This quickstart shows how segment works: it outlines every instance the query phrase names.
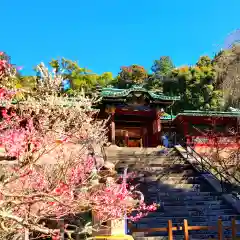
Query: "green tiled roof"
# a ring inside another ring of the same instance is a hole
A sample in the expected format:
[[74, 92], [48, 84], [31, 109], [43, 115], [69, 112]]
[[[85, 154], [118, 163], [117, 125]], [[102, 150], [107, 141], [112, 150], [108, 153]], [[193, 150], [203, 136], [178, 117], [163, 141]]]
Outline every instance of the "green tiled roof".
[[132, 86], [131, 88], [127, 89], [109, 88], [103, 88], [101, 92], [101, 97], [106, 98], [122, 98], [126, 97], [132, 92], [136, 92], [148, 93], [153, 99], [158, 100], [173, 101], [180, 100], [180, 97], [178, 96], [167, 96], [161, 93], [159, 93], [155, 91], [149, 91], [141, 86]]
[[193, 111], [187, 110], [181, 113], [177, 114], [177, 116], [209, 116], [226, 117], [240, 117], [240, 112], [228, 112], [212, 111]]

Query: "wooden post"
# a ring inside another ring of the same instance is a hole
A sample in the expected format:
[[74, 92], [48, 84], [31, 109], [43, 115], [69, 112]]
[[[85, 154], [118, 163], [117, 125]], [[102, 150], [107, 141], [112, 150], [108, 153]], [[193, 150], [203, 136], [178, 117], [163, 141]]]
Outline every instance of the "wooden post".
[[128, 135], [128, 131], [125, 131], [125, 136], [124, 134], [125, 138], [125, 146], [128, 147], [128, 142], [129, 136]]
[[186, 142], [187, 146], [190, 146], [190, 140], [191, 142], [190, 137], [189, 135], [188, 135], [186, 135]]
[[188, 223], [187, 219], [184, 219], [184, 224], [183, 228], [184, 232], [184, 240], [189, 240], [188, 224]]
[[114, 119], [115, 121], [114, 117], [115, 113], [115, 108], [112, 107], [111, 110], [111, 139], [112, 137], [111, 141], [112, 139], [112, 144], [115, 145], [115, 123]]
[[232, 239], [235, 240], [236, 238], [236, 221], [234, 217], [232, 220], [232, 226], [231, 224], [232, 230]]
[[173, 236], [172, 225], [172, 220], [168, 220], [168, 240], [173, 240]]
[[146, 147], [148, 146], [148, 142], [146, 141], [148, 141], [147, 136], [148, 138], [147, 133], [147, 128], [143, 128], [143, 134], [142, 132], [143, 140], [143, 146]]
[[111, 126], [111, 135], [112, 139], [110, 140], [112, 140], [112, 144], [115, 145], [115, 124], [114, 119], [112, 119]]
[[65, 233], [64, 224], [64, 219], [59, 219], [59, 222], [58, 222], [60, 230], [60, 240], [64, 240], [64, 231]]
[[183, 127], [184, 135], [186, 136], [187, 135], [189, 130], [189, 126], [187, 121], [184, 121], [183, 123]]
[[161, 112], [157, 107], [156, 114], [156, 125], [157, 129], [156, 130], [157, 134], [156, 132], [157, 138], [157, 143], [159, 146], [160, 138], [160, 133], [162, 128], [161, 123]]
[[218, 219], [218, 240], [223, 240], [223, 230], [222, 219]]

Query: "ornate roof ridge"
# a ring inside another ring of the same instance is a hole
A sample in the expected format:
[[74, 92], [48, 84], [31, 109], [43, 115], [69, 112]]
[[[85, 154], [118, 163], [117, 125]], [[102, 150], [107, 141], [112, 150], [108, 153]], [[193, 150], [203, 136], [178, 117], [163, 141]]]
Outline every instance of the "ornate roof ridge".
[[148, 93], [153, 99], [164, 100], [169, 100], [173, 101], [176, 100], [180, 100], [180, 97], [178, 96], [171, 96], [165, 95], [156, 91], [148, 90], [142, 86], [135, 85], [130, 88], [126, 89], [122, 89], [110, 87], [104, 88], [102, 89], [101, 94], [102, 97], [110, 97], [112, 98], [125, 97], [131, 93], [131, 92], [135, 91]]

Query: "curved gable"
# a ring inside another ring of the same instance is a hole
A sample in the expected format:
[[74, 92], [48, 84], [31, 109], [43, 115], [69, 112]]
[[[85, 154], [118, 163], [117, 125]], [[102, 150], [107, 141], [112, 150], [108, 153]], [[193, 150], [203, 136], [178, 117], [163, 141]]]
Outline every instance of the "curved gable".
[[126, 98], [129, 96], [133, 95], [137, 96], [144, 95], [150, 99], [153, 100], [169, 101], [173, 101], [180, 100], [180, 97], [178, 96], [173, 96], [175, 97], [163, 95], [164, 94], [153, 91], [149, 91], [146, 89], [140, 86], [134, 86], [128, 89], [107, 88], [103, 88], [101, 92], [101, 97], [106, 98], [116, 98], [114, 99], [122, 98]]

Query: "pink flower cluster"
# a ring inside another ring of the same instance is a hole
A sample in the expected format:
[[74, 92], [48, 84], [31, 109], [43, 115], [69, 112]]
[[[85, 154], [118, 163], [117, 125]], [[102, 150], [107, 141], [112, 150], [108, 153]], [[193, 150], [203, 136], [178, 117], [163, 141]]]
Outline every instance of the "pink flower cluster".
[[[127, 184], [127, 178], [134, 178], [133, 174], [127, 175], [119, 179], [108, 177], [106, 182], [100, 183], [99, 181], [101, 170], [97, 170], [95, 164], [95, 159], [84, 150], [77, 149], [77, 155], [73, 155], [70, 159], [68, 140], [65, 137], [60, 141], [55, 140], [57, 135], [53, 131], [49, 133], [44, 132], [44, 125], [47, 121], [45, 114], [39, 118], [38, 127], [35, 126], [33, 115], [25, 113], [20, 116], [14, 109], [10, 110], [4, 109], [2, 112], [2, 120], [0, 123], [0, 143], [5, 149], [8, 156], [13, 156], [20, 160], [24, 159], [24, 163], [6, 167], [6, 173], [8, 177], [5, 181], [4, 189], [0, 187], [1, 199], [6, 199], [6, 203], [1, 200], [1, 209], [5, 204], [8, 209], [11, 203], [13, 214], [24, 219], [29, 212], [32, 218], [31, 222], [36, 222], [34, 218], [46, 217], [54, 215], [58, 218], [68, 214], [74, 214], [85, 211], [94, 211], [102, 221], [123, 218], [127, 215], [131, 220], [135, 221], [151, 212], [157, 209], [156, 203], [148, 206], [142, 200], [136, 199], [134, 187]], [[0, 99], [6, 99], [10, 100], [14, 94], [3, 89], [0, 89]], [[43, 164], [36, 161], [42, 158], [43, 151], [46, 159], [54, 157], [56, 161], [51, 164]], [[42, 150], [47, 146], [55, 147], [52, 155], [48, 152]], [[72, 148], [77, 147], [76, 144], [71, 144]], [[132, 211], [137, 214], [132, 215]], [[63, 149], [66, 144], [66, 150]], [[63, 136], [67, 136], [65, 132]]]
[[0, 101], [12, 100], [13, 96], [17, 93], [15, 91], [11, 91], [7, 90], [4, 88], [0, 88]]
[[158, 204], [154, 203], [150, 205], [146, 205], [145, 203], [141, 203], [138, 208], [138, 209], [134, 211], [134, 214], [131, 214], [129, 217], [130, 220], [134, 222], [137, 221], [143, 217], [147, 216], [150, 213], [148, 212], [152, 212], [156, 211], [159, 206]]
[[7, 57], [4, 52], [0, 52], [0, 76], [6, 73], [7, 69], [11, 66], [10, 65], [8, 61]]
[[[36, 130], [33, 126], [32, 118], [28, 119], [24, 119], [20, 118], [13, 110], [9, 112], [4, 108], [1, 112], [3, 119], [0, 125], [0, 143], [5, 149], [8, 155], [14, 157], [18, 158], [24, 154], [29, 152], [33, 153], [41, 149], [42, 143], [44, 139], [39, 135], [38, 135]], [[23, 128], [20, 123], [26, 120], [26, 124]], [[0, 99], [1, 97], [1, 91], [0, 93]]]

